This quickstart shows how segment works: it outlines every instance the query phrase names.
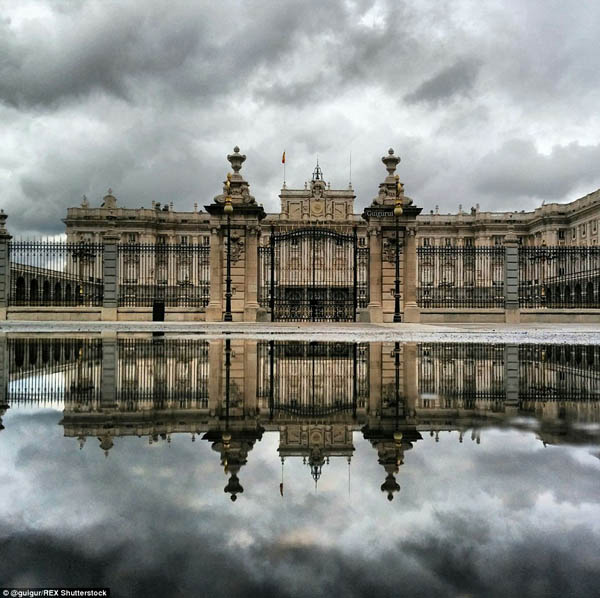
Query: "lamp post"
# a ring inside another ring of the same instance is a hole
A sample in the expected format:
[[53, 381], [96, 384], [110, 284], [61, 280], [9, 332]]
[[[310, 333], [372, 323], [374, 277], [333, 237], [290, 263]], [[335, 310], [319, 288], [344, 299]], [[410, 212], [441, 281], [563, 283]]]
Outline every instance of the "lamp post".
[[396, 247], [395, 256], [395, 285], [394, 296], [395, 300], [393, 322], [401, 322], [400, 305], [400, 259], [399, 224], [399, 217], [403, 214], [402, 201], [400, 194], [401, 190], [401, 184], [399, 181], [399, 176], [396, 174], [396, 200], [394, 209], [395, 225], [395, 243]]
[[225, 309], [223, 321], [232, 322], [231, 301], [232, 294], [231, 283], [231, 215], [233, 211], [232, 199], [229, 193], [230, 187], [231, 173], [228, 173], [226, 182], [227, 194], [223, 211], [227, 217], [227, 225], [226, 229], [227, 239], [226, 275]]

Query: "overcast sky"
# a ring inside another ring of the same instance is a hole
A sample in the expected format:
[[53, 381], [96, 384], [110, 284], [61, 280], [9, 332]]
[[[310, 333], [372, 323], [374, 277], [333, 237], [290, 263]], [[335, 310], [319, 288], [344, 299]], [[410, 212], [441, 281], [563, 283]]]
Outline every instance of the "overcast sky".
[[480, 203], [482, 209], [532, 209], [544, 201], [568, 201], [600, 188], [600, 2], [577, 0], [455, 0], [367, 1], [315, 0], [190, 2], [186, 0], [0, 0], [0, 205], [10, 214], [8, 225], [15, 234], [60, 232], [67, 206], [78, 206], [84, 193], [95, 207], [110, 185], [122, 206], [150, 207], [152, 200], [175, 203], [175, 209], [192, 210], [194, 202], [205, 206], [218, 191], [229, 166], [224, 157], [237, 143], [248, 158], [243, 170], [259, 203], [276, 212], [282, 179], [281, 153], [286, 150], [288, 187], [300, 187], [310, 177], [317, 157], [332, 187], [345, 187], [349, 181], [349, 156], [352, 151], [352, 182], [357, 194], [357, 211], [370, 203], [385, 172], [380, 159], [390, 145], [401, 155], [400, 175], [408, 195], [428, 211], [438, 204], [443, 212]]

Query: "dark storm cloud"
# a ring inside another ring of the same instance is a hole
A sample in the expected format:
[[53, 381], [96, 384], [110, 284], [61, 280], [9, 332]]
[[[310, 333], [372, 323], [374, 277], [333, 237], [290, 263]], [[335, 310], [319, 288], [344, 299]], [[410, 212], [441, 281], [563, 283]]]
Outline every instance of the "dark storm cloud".
[[[77, 3], [5, 1], [0, 30], [0, 114], [5, 140], [0, 149], [0, 185], [11, 232], [57, 233], [68, 206], [78, 205], [84, 192], [96, 206], [109, 185], [115, 189], [120, 205], [132, 207], [173, 200], [178, 210], [208, 203], [217, 192], [228, 167], [224, 156], [237, 143], [249, 157], [244, 170], [258, 201], [276, 211], [281, 151], [289, 152], [288, 185], [301, 186], [310, 175], [318, 152], [333, 183], [346, 186], [348, 153], [353, 152], [353, 182], [361, 208], [371, 200], [383, 175], [379, 158], [390, 145], [403, 155], [402, 176], [408, 193], [420, 205], [450, 209], [479, 202], [482, 208], [534, 207], [542, 199], [571, 200], [573, 193], [600, 187], [600, 174], [590, 166], [595, 154], [585, 149], [597, 141], [600, 130], [596, 115], [600, 97], [600, 70], [597, 47], [600, 4], [575, 2], [525, 3], [515, 0], [503, 3], [366, 1], [319, 1], [189, 3], [182, 0], [110, 3], [94, 0]], [[536, 144], [516, 151], [528, 168], [503, 154], [516, 137]], [[555, 146], [568, 148], [547, 160], [541, 149]]]
[[475, 82], [479, 65], [472, 61], [461, 60], [443, 70], [430, 79], [425, 81], [413, 92], [406, 95], [403, 99], [409, 104], [422, 102], [437, 105], [443, 100], [447, 100], [457, 95], [468, 95]]

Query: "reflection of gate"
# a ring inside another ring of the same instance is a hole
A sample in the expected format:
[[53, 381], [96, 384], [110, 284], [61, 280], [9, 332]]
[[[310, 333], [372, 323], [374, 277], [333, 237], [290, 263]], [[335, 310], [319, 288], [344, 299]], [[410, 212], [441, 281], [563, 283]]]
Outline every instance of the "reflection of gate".
[[260, 409], [269, 408], [271, 416], [276, 412], [305, 416], [322, 416], [349, 411], [356, 415], [356, 410], [365, 409], [369, 396], [369, 348], [367, 343], [293, 342], [261, 341], [258, 345], [258, 363], [257, 394]]
[[350, 234], [343, 234], [332, 230], [313, 227], [280, 233], [272, 232], [268, 246], [259, 248], [260, 302], [263, 307], [270, 309], [272, 321], [355, 321], [358, 308], [368, 307], [368, 268], [369, 256], [367, 247], [359, 247], [356, 229]]

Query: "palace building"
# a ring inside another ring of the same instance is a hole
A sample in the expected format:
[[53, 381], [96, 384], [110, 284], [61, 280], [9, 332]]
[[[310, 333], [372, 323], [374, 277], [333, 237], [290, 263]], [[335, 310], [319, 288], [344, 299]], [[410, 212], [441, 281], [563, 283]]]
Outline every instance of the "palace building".
[[111, 189], [97, 208], [84, 199], [81, 206], [67, 209], [65, 242], [13, 241], [5, 226], [7, 215], [0, 212], [0, 313], [11, 319], [52, 319], [258, 321], [487, 322], [597, 321], [600, 311], [600, 190], [566, 204], [546, 204], [530, 212], [481, 212], [478, 205], [454, 214], [440, 214], [437, 207], [428, 213], [408, 196], [396, 171], [400, 159], [391, 148], [381, 159], [387, 172], [368, 206], [357, 214], [354, 188], [332, 189], [318, 163], [309, 181], [299, 188], [289, 188], [285, 183], [279, 194], [280, 212], [267, 214], [241, 172], [246, 157], [236, 148], [227, 156], [230, 166], [219, 194], [188, 212], [175, 211], [172, 202], [137, 209], [121, 207]]
[[[509, 230], [513, 230], [523, 245], [581, 246], [598, 245], [600, 238], [600, 189], [566, 204], [546, 203], [533, 211], [481, 212], [478, 204], [465, 212], [460, 204], [456, 213], [440, 213], [438, 206], [427, 213], [420, 213], [416, 218], [418, 244], [424, 246], [470, 246], [501, 245]], [[156, 243], [209, 245], [211, 222], [209, 213], [196, 204], [192, 212], [176, 211], [172, 202], [164, 204], [153, 202], [151, 208], [127, 208], [119, 206], [117, 199], [110, 188], [99, 207], [92, 207], [85, 196], [81, 206], [68, 209], [65, 221], [68, 241], [81, 241], [100, 242], [106, 232], [116, 230], [122, 243]], [[280, 191], [280, 213], [266, 214], [260, 226], [264, 229], [302, 226], [308, 224], [333, 225], [347, 231], [355, 226], [359, 228], [359, 238], [365, 239], [367, 224], [362, 214], [356, 212], [354, 191], [351, 186], [345, 189], [334, 189], [326, 182], [321, 167], [317, 164], [310, 181], [305, 182], [303, 188], [294, 189], [284, 186]], [[231, 180], [248, 204], [260, 206], [250, 194], [249, 184], [238, 174], [245, 159], [237, 147], [228, 158], [235, 173]], [[400, 160], [391, 149], [382, 159], [387, 166], [395, 166]], [[380, 192], [372, 201], [373, 206], [383, 204], [386, 190], [380, 184]], [[388, 176], [394, 174], [396, 168], [388, 169]], [[215, 202], [223, 201], [222, 195], [217, 195]]]

